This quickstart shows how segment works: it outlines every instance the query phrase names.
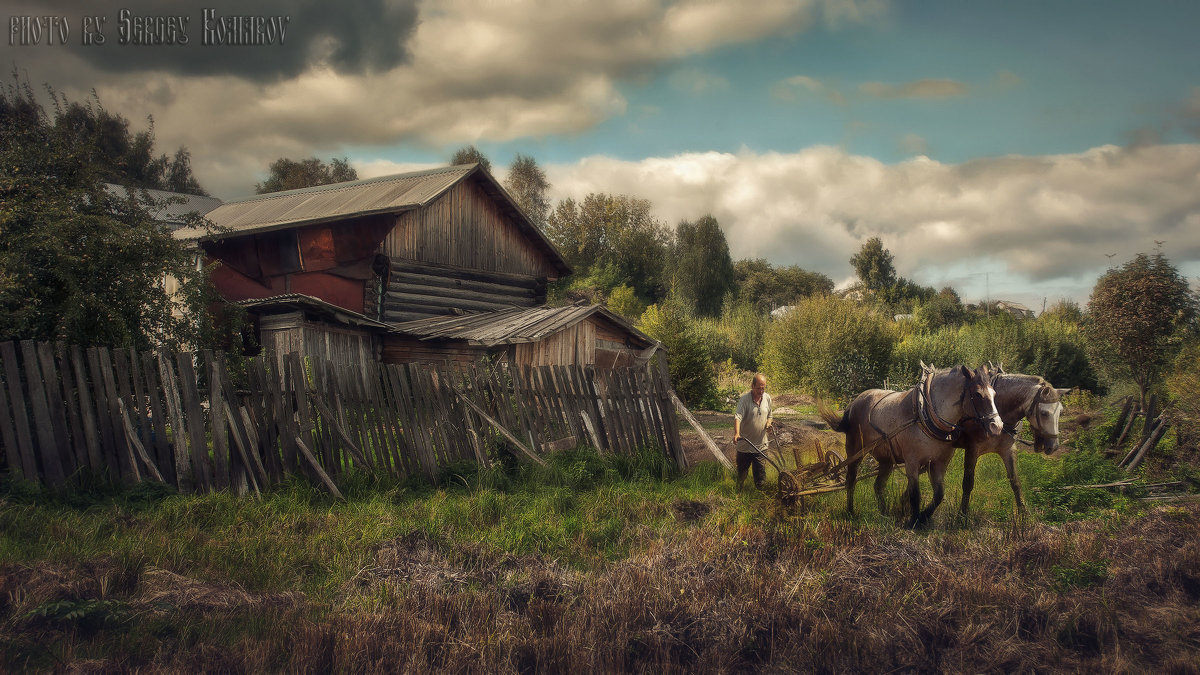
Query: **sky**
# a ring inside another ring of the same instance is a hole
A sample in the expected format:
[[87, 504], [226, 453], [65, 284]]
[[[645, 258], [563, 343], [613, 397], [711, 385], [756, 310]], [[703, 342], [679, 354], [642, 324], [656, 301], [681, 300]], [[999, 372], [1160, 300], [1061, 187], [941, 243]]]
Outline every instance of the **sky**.
[[1098, 276], [1142, 252], [1162, 251], [1194, 284], [1200, 279], [1200, 45], [1200, 3], [1162, 0], [759, 0], [365, 0], [330, 3], [317, 0], [100, 0], [85, 11], [69, 0], [17, 0], [6, 3], [1, 59], [22, 82], [49, 85], [76, 101], [92, 95], [141, 130], [151, 115], [159, 152], [187, 146], [200, 184], [223, 200], [249, 196], [275, 158], [346, 157], [364, 178], [445, 164], [456, 149], [472, 143], [489, 157], [500, 179], [517, 153], [532, 156], [548, 172], [552, 201], [602, 191], [650, 199], [657, 217], [670, 227], [711, 213], [724, 229], [734, 258], [758, 258], [821, 272], [843, 286], [854, 279], [849, 259], [873, 235], [892, 252], [898, 273], [926, 286], [954, 286], [966, 301], [1007, 299], [1036, 309], [1066, 298], [1084, 304]]

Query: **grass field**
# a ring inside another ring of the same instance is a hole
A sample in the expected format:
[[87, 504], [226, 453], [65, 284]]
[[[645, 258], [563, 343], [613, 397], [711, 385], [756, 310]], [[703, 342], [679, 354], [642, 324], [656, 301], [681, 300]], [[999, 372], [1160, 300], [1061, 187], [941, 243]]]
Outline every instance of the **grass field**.
[[787, 511], [767, 492], [736, 493], [733, 481], [710, 462], [680, 477], [651, 452], [635, 459], [601, 458], [586, 450], [558, 454], [545, 470], [516, 464], [479, 473], [466, 464], [446, 473], [437, 487], [349, 478], [341, 502], [298, 482], [258, 498], [172, 495], [147, 484], [117, 492], [85, 491], [68, 500], [12, 484], [0, 492], [0, 671], [464, 671], [511, 672], [819, 670], [932, 670], [981, 671], [1076, 670], [1197, 672], [1200, 654], [1200, 506], [1186, 501], [1158, 507], [1104, 491], [1056, 491], [1056, 484], [1104, 481], [1113, 463], [1087, 451], [1049, 458], [1023, 454], [1019, 463], [1032, 510], [1017, 518], [1001, 463], [993, 456], [981, 460], [970, 517], [957, 515], [962, 459], [952, 466], [947, 499], [927, 530], [902, 530], [901, 477], [889, 488], [889, 514], [877, 512], [869, 482], [860, 485], [858, 518], [845, 516], [843, 494], [828, 494]]

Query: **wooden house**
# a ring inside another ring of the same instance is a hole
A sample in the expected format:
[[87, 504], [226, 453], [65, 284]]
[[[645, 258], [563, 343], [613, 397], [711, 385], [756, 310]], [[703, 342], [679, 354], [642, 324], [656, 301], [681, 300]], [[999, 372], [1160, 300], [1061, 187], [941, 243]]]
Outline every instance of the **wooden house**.
[[486, 170], [472, 164], [274, 193], [228, 202], [207, 213], [213, 229], [187, 228], [175, 232], [177, 237], [194, 240], [215, 265], [212, 278], [222, 296], [247, 308], [265, 349], [316, 352], [350, 363], [367, 355], [391, 363], [419, 361], [465, 361], [487, 355], [524, 364], [592, 364], [607, 366], [634, 361], [656, 343], [601, 306], [546, 308], [547, 284], [571, 273], [560, 253]]

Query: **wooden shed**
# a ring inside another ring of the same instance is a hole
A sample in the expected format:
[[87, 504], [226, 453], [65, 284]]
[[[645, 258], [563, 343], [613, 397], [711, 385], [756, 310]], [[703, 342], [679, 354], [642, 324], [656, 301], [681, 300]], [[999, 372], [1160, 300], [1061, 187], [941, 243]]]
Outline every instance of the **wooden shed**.
[[[615, 365], [656, 344], [603, 307], [545, 308], [547, 284], [571, 273], [561, 254], [486, 170], [471, 164], [268, 194], [223, 204], [207, 214], [214, 229], [185, 228], [174, 232], [178, 238], [194, 240], [214, 265], [212, 280], [226, 300], [242, 303], [255, 319], [264, 348], [277, 349], [296, 344], [296, 328], [262, 337], [263, 327], [282, 331], [279, 307], [288, 306], [292, 315], [302, 310], [310, 323], [319, 314], [305, 297], [364, 319], [336, 324], [341, 330], [360, 333], [359, 343], [377, 345], [371, 357], [390, 362], [465, 360], [499, 352], [516, 363]], [[396, 329], [383, 334], [365, 320]], [[479, 330], [507, 326], [496, 334]], [[332, 326], [327, 311], [320, 325]]]

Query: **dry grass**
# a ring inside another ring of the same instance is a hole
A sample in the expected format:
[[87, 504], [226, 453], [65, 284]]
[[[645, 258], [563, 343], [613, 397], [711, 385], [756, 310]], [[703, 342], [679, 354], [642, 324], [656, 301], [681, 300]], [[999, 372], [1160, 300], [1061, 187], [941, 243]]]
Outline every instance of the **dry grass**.
[[82, 563], [7, 564], [0, 568], [0, 664], [9, 669], [40, 668], [85, 672], [226, 670], [230, 671], [471, 672], [725, 672], [750, 670], [1011, 672], [1032, 670], [1197, 672], [1200, 633], [1200, 505], [1160, 507], [1144, 515], [1053, 526], [1029, 521], [1009, 525], [920, 533], [868, 527], [846, 520], [767, 519], [760, 526], [713, 521], [720, 499], [679, 501], [673, 508], [680, 527], [653, 539], [630, 557], [583, 571], [537, 555], [518, 556], [413, 532], [371, 546], [368, 563], [327, 599], [296, 592], [257, 593], [227, 582], [104, 558]]

